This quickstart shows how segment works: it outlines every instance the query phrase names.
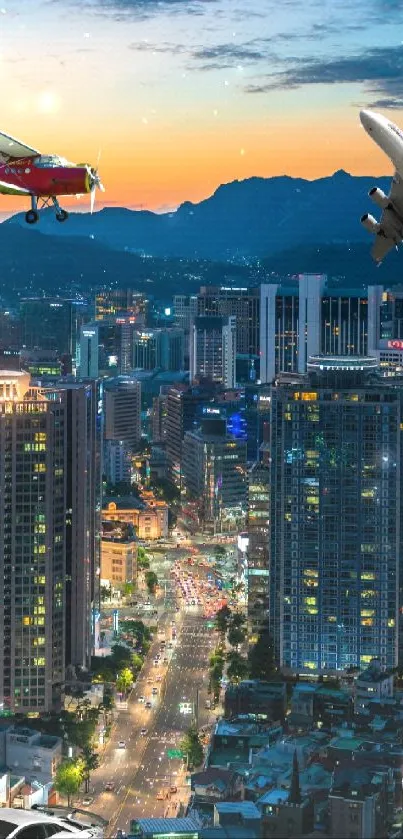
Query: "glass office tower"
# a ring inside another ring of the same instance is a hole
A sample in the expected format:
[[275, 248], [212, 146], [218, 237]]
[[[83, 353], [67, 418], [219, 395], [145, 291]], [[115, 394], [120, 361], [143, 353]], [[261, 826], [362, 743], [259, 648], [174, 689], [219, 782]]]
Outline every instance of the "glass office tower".
[[401, 468], [400, 453], [402, 398], [400, 389], [379, 378], [376, 360], [371, 358], [323, 356], [309, 359], [307, 375], [280, 376], [272, 391], [270, 547], [270, 620], [278, 656], [282, 666], [296, 672], [334, 672], [350, 666], [365, 666], [376, 655], [385, 666], [392, 667], [397, 664]]

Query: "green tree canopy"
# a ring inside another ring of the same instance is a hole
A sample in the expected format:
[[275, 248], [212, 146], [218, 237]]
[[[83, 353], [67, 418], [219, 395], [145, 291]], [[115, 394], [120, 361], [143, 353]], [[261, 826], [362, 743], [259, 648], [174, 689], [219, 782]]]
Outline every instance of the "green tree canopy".
[[227, 660], [228, 664], [227, 671], [228, 680], [233, 684], [237, 684], [248, 676], [249, 669], [247, 660], [241, 656], [237, 651], [230, 651], [227, 655]]
[[77, 795], [84, 778], [84, 764], [82, 760], [75, 761], [69, 760], [61, 763], [57, 769], [54, 784], [55, 789], [62, 795], [67, 797], [68, 805], [69, 807], [71, 805], [71, 801], [73, 796]]
[[129, 667], [125, 667], [119, 672], [118, 677], [116, 683], [116, 687], [118, 691], [126, 695], [133, 683], [133, 675], [132, 671]]
[[81, 757], [83, 764], [83, 777], [85, 784], [85, 792], [88, 793], [89, 789], [90, 776], [93, 771], [98, 768], [99, 764], [99, 757], [97, 753], [89, 746], [85, 746], [82, 751]]
[[231, 611], [227, 605], [225, 605], [218, 610], [216, 614], [215, 623], [216, 629], [222, 636], [226, 635], [228, 629], [231, 616]]
[[180, 743], [180, 748], [187, 760], [188, 767], [197, 767], [203, 762], [203, 748], [197, 730], [195, 726], [191, 726]]
[[276, 667], [275, 663], [273, 641], [268, 628], [264, 627], [260, 633], [256, 644], [252, 646], [249, 652], [248, 657], [250, 674], [250, 678], [255, 679], [267, 680], [271, 679], [276, 672]]
[[154, 594], [157, 586], [158, 584], [158, 580], [157, 576], [154, 572], [150, 571], [146, 571], [145, 575], [145, 579], [148, 590], [150, 594]]

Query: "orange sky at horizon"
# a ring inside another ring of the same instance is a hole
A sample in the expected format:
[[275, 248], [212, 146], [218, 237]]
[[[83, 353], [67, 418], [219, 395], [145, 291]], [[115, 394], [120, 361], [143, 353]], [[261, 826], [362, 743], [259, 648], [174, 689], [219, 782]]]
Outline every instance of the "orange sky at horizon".
[[[297, 134], [295, 120], [275, 118], [269, 126], [259, 121], [249, 122], [245, 131], [223, 132], [219, 124], [211, 122], [201, 133], [191, 125], [164, 132], [164, 127], [144, 132], [133, 132], [133, 144], [127, 149], [127, 137], [112, 145], [105, 136], [99, 167], [100, 174], [106, 190], [105, 194], [97, 193], [97, 208], [110, 205], [161, 211], [175, 207], [187, 200], [197, 203], [211, 195], [220, 184], [252, 177], [271, 177], [282, 174], [311, 180], [331, 175], [337, 169], [344, 169], [353, 175], [382, 176], [392, 174], [392, 165], [381, 151], [364, 133], [358, 118], [358, 111], [351, 109], [348, 122], [345, 114], [332, 112], [315, 116], [299, 116]], [[46, 138], [46, 126], [36, 126], [35, 145], [46, 153], [54, 152], [76, 162], [96, 163], [97, 152], [90, 156], [86, 153], [93, 140], [84, 137], [80, 148], [80, 130], [70, 131], [67, 142], [52, 140], [52, 148]], [[24, 199], [0, 195], [0, 214], [17, 212], [24, 208]], [[85, 211], [89, 201], [85, 197], [79, 201], [64, 198], [71, 210]], [[312, 144], [312, 137], [320, 134], [322, 143]], [[29, 143], [31, 139], [25, 136], [20, 138]]]

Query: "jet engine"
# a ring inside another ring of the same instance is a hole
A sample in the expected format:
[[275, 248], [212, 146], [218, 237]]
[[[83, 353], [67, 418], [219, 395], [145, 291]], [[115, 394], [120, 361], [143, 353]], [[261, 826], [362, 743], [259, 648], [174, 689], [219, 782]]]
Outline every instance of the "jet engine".
[[380, 229], [380, 225], [372, 215], [368, 214], [364, 214], [360, 220], [365, 229], [372, 234], [377, 234]]
[[377, 187], [373, 187], [368, 194], [372, 201], [378, 206], [382, 209], [386, 209], [390, 205], [390, 201], [383, 191]]

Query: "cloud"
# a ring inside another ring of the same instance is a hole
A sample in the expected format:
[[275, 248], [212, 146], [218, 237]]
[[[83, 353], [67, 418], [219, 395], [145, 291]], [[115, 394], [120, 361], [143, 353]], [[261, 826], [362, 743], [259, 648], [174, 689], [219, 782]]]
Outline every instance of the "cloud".
[[276, 90], [293, 89], [312, 84], [323, 84], [360, 83], [365, 85], [368, 92], [384, 99], [403, 97], [403, 45], [394, 47], [386, 48], [374, 48], [363, 53], [340, 58], [307, 60], [299, 58], [292, 58], [288, 60], [292, 66], [283, 71], [266, 75], [255, 84], [250, 84], [245, 87], [247, 93], [262, 93]]
[[394, 98], [391, 97], [387, 98], [381, 98], [374, 101], [365, 103], [365, 107], [370, 109], [393, 110], [403, 110], [403, 98]]
[[208, 69], [209, 62], [220, 63], [222, 60], [223, 66], [227, 66], [229, 59], [232, 63], [237, 62], [260, 61], [267, 58], [267, 51], [253, 46], [254, 40], [248, 44], [238, 46], [234, 44], [225, 44], [194, 50], [191, 55], [194, 59], [202, 62], [203, 69]]
[[[73, 0], [75, 5], [79, 6], [82, 11], [88, 11], [97, 14], [111, 17], [118, 21], [124, 21], [130, 18], [148, 19], [160, 13], [202, 15], [205, 10], [218, 1], [216, 0]], [[58, 4], [61, 0], [51, 0], [51, 2]]]

